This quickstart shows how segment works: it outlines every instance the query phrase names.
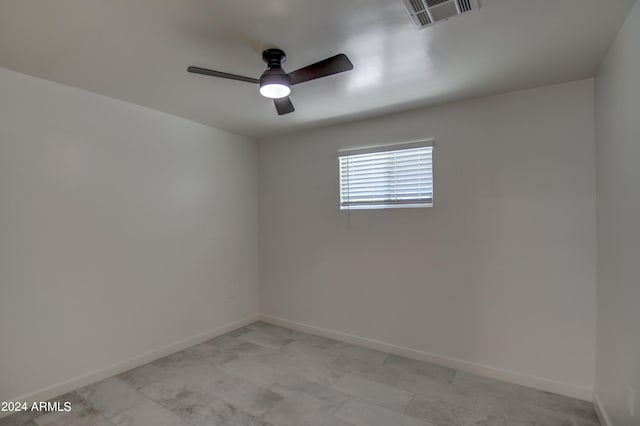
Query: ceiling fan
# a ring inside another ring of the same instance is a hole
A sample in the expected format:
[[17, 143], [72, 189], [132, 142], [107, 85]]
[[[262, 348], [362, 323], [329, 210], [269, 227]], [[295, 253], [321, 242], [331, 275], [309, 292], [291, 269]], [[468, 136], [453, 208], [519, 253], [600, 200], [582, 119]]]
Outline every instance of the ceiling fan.
[[267, 68], [259, 79], [192, 66], [188, 66], [188, 72], [229, 79], [252, 83], [260, 85], [260, 94], [265, 97], [273, 99], [278, 115], [292, 113], [295, 109], [289, 97], [291, 86], [324, 77], [352, 70], [354, 66], [345, 54], [339, 54], [286, 74], [281, 65], [286, 61], [286, 53], [279, 49], [268, 49], [263, 51], [262, 58], [267, 64]]

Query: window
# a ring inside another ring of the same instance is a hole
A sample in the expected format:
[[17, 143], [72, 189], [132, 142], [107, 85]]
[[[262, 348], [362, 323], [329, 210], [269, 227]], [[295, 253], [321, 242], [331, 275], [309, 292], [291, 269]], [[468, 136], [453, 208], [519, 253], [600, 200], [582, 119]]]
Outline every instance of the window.
[[432, 157], [433, 141], [427, 141], [407, 144], [385, 146], [376, 148], [345, 151], [339, 152], [340, 182], [340, 209], [373, 209], [407, 207], [433, 207], [433, 164]]

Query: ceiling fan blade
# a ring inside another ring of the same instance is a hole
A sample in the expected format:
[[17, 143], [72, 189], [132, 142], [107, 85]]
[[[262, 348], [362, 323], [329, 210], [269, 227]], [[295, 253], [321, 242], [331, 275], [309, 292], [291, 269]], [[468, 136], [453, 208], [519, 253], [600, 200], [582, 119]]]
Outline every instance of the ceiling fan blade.
[[353, 65], [349, 59], [345, 54], [339, 54], [334, 56], [310, 65], [289, 73], [288, 75], [293, 85], [316, 79], [343, 72], [353, 70]]
[[295, 109], [289, 97], [284, 97], [286, 98], [274, 99], [274, 104], [277, 111], [278, 115], [282, 115], [290, 113], [294, 111], [295, 111]]
[[205, 75], [223, 78], [235, 80], [252, 83], [259, 83], [258, 79], [237, 75], [208, 69], [192, 66], [188, 66], [188, 72]]

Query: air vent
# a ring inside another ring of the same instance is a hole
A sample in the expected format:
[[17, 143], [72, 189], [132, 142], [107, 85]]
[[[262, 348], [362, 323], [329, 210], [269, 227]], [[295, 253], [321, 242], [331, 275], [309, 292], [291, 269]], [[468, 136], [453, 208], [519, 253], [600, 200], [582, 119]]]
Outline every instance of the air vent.
[[430, 16], [426, 9], [426, 7], [422, 0], [404, 0], [407, 7], [412, 17], [416, 23], [419, 27], [423, 27], [433, 23]]
[[471, 11], [472, 9], [471, 1], [469, 0], [458, 0], [458, 2], [460, 13]]
[[422, 29], [439, 21], [446, 20], [454, 16], [474, 10], [479, 9], [479, 0], [402, 0], [410, 15], [418, 29]]

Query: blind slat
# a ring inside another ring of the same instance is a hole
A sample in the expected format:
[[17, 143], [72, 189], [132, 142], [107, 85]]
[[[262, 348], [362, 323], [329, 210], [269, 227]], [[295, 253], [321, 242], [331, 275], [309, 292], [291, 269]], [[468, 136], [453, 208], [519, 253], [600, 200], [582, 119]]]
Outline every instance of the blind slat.
[[343, 166], [342, 175], [348, 175], [352, 176], [362, 174], [374, 173], [385, 174], [391, 173], [398, 174], [405, 172], [424, 173], [426, 169], [431, 169], [433, 168], [431, 163], [419, 163], [411, 165], [399, 165], [395, 166], [391, 165], [366, 167]]
[[425, 184], [423, 185], [415, 185], [393, 186], [385, 186], [369, 187], [351, 188], [350, 193], [351, 195], [365, 193], [363, 194], [372, 193], [387, 193], [391, 194], [399, 192], [415, 191], [416, 192], [424, 192], [431, 191], [430, 185]]
[[396, 165], [409, 165], [419, 163], [430, 163], [432, 159], [426, 158], [410, 158], [400, 159], [388, 158], [372, 161], [363, 161], [359, 162], [349, 161], [347, 159], [343, 159], [342, 163], [349, 164], [352, 168], [356, 168], [369, 166], [370, 167], [380, 166], [387, 165], [385, 166]]
[[380, 205], [391, 204], [389, 205], [398, 204], [428, 204], [432, 203], [433, 199], [426, 199], [422, 198], [418, 199], [393, 200], [386, 200], [383, 204], [378, 200], [363, 201], [355, 202], [348, 202], [344, 204], [354, 206], [363, 204], [364, 205], [371, 204], [376, 205]]
[[432, 169], [432, 164], [415, 164], [417, 165], [390, 167], [387, 166], [383, 167], [377, 167], [355, 168], [355, 171], [353, 166], [349, 167], [350, 171], [348, 173], [346, 165], [344, 171], [342, 175], [356, 176], [364, 174], [383, 174], [387, 175], [391, 173], [396, 174], [402, 174], [403, 172], [420, 173], [424, 173], [426, 169]]
[[429, 161], [430, 157], [425, 155], [403, 155], [401, 156], [384, 156], [372, 158], [364, 158], [356, 159], [348, 157], [342, 157], [339, 159], [343, 162], [348, 162], [355, 165], [371, 163], [379, 163], [391, 160], [392, 159], [399, 162], [414, 161], [425, 160]]
[[348, 199], [350, 200], [375, 198], [376, 199], [388, 199], [390, 200], [398, 198], [409, 197], [415, 197], [428, 196], [433, 194], [431, 192], [417, 191], [408, 191], [403, 193], [379, 193], [357, 194], [353, 195]]
[[[385, 172], [367, 172], [369, 173], [347, 174], [345, 173], [341, 175], [341, 178], [347, 180], [348, 178], [351, 182], [355, 182], [359, 180], [364, 181], [377, 178], [382, 179], [388, 180], [389, 173]], [[431, 172], [431, 168], [426, 168], [418, 173], [414, 170], [408, 171], [400, 171], [395, 173], [396, 179], [413, 179], [424, 176], [425, 172]]]

